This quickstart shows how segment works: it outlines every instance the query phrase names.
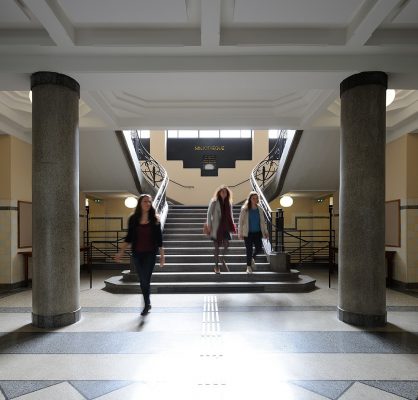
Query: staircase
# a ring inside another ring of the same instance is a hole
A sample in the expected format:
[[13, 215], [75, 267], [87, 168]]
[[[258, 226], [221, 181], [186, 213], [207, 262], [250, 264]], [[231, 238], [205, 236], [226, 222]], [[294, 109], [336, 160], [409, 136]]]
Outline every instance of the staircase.
[[[151, 288], [152, 293], [236, 293], [259, 292], [304, 292], [314, 290], [316, 281], [307, 276], [299, 275], [299, 271], [293, 269], [288, 272], [280, 273], [270, 271], [266, 254], [257, 255], [256, 264], [256, 271], [249, 276], [246, 272], [246, 262], [244, 242], [235, 236], [230, 242], [229, 250], [225, 259], [230, 271], [225, 273], [221, 265], [221, 274], [215, 274], [213, 270], [214, 265], [213, 246], [212, 241], [202, 233], [202, 228], [206, 218], [207, 206], [185, 206], [171, 205], [166, 220], [163, 233], [166, 265], [161, 269], [157, 263], [153, 274]], [[114, 293], [140, 293], [140, 288], [136, 275], [132, 268], [122, 272], [122, 276], [115, 276], [105, 281], [105, 289]], [[240, 206], [234, 206], [234, 220], [237, 224]]]

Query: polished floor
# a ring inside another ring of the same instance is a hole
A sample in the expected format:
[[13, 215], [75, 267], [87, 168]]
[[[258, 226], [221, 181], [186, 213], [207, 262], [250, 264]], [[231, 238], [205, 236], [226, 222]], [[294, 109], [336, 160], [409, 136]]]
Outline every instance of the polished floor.
[[31, 327], [31, 289], [0, 296], [0, 399], [50, 400], [97, 399], [104, 400], [125, 399], [249, 399], [310, 400], [332, 399], [347, 400], [369, 399], [373, 400], [418, 399], [418, 297], [387, 289], [388, 323], [385, 328], [364, 330], [339, 322], [336, 311], [337, 289], [335, 278], [330, 290], [326, 271], [310, 270], [303, 272], [317, 278], [317, 291], [300, 294], [216, 294], [152, 295], [152, 312], [144, 318], [139, 315], [142, 304], [139, 294], [117, 295], [102, 291], [104, 278], [115, 274], [94, 272], [93, 289], [89, 289], [87, 277], [82, 277], [81, 290], [82, 320], [76, 324], [50, 332]]

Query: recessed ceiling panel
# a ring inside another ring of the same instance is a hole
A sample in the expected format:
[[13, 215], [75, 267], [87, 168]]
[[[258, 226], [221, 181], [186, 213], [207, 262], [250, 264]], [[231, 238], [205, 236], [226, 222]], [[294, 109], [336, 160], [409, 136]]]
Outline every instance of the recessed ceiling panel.
[[89, 0], [59, 0], [59, 3], [71, 22], [76, 26], [96, 25], [97, 26], [108, 26], [125, 24], [134, 25], [167, 24], [185, 24], [187, 21], [187, 15], [186, 4], [184, 0]]
[[296, 26], [294, 25], [315, 26], [345, 26], [350, 22], [363, 2], [362, 0], [290, 0], [235, 0], [235, 7], [233, 17], [233, 21], [238, 24], [275, 25]]

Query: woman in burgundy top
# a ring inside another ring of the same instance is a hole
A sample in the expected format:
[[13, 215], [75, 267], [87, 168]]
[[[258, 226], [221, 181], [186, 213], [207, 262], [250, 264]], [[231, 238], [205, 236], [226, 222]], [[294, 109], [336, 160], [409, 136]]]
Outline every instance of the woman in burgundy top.
[[120, 252], [116, 254], [115, 260], [119, 262], [128, 246], [131, 246], [134, 264], [140, 281], [140, 285], [144, 300], [144, 308], [140, 315], [147, 315], [151, 308], [150, 297], [150, 287], [153, 270], [155, 266], [157, 252], [160, 251], [160, 267], [164, 267], [164, 251], [163, 247], [161, 227], [158, 216], [152, 204], [152, 199], [150, 195], [146, 194], [142, 194], [139, 198], [134, 214], [130, 216], [128, 223], [128, 233], [123, 243], [122, 243]]
[[[216, 189], [215, 193], [209, 204], [206, 223], [204, 229], [213, 241], [214, 245], [214, 253], [215, 263], [214, 272], [219, 275], [220, 269], [219, 262], [221, 262], [226, 271], [230, 271], [225, 261], [225, 256], [227, 252], [231, 238], [231, 233], [235, 233], [236, 231], [235, 225], [233, 220], [232, 205], [232, 192], [227, 186], [223, 185]], [[220, 247], [223, 247], [222, 256], [220, 259]]]

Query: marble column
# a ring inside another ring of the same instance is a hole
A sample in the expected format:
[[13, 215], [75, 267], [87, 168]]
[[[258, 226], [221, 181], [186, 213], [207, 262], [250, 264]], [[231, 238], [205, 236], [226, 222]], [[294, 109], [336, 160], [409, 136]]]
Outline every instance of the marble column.
[[340, 227], [339, 250], [339, 285], [338, 316], [340, 320], [351, 324], [366, 327], [383, 326], [386, 322], [385, 255], [385, 168], [386, 116], [385, 102], [387, 83], [387, 75], [382, 72], [364, 72], [349, 77], [340, 84], [341, 106], [340, 179]]
[[54, 328], [71, 324], [77, 322], [81, 317], [79, 297], [80, 286], [79, 211], [79, 151], [78, 110], [80, 91], [79, 84], [70, 77], [52, 72], [36, 72], [31, 77], [32, 101], [33, 165], [32, 179], [33, 223], [33, 239], [32, 322], [35, 326], [45, 328]]

